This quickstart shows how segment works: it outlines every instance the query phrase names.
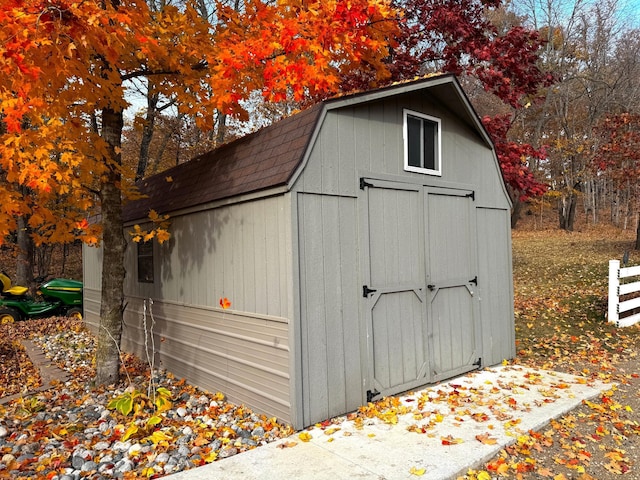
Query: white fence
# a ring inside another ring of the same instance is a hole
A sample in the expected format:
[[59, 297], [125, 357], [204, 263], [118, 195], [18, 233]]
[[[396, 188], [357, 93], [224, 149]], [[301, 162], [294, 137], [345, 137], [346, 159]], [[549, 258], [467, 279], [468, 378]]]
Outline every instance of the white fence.
[[[608, 323], [614, 323], [619, 327], [623, 327], [630, 326], [640, 321], [640, 313], [631, 312], [640, 308], [640, 292], [636, 298], [620, 301], [620, 297], [632, 294], [640, 291], [640, 281], [631, 277], [640, 277], [640, 266], [636, 266], [620, 268], [620, 260], [609, 260], [609, 267], [608, 311]], [[627, 315], [621, 317], [623, 313]]]

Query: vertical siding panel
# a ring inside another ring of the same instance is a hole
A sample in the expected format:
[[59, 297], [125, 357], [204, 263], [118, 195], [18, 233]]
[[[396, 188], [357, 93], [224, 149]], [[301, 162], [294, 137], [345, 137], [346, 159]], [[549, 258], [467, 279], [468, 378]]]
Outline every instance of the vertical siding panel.
[[338, 136], [339, 134], [337, 145], [339, 149], [339, 156], [333, 161], [337, 162], [338, 179], [339, 185], [338, 193], [342, 195], [357, 195], [358, 186], [356, 176], [356, 142], [357, 136], [355, 130], [354, 108], [350, 108], [341, 112], [339, 119]]
[[256, 311], [269, 313], [268, 304], [268, 281], [266, 261], [268, 254], [266, 248], [267, 243], [266, 228], [266, 223], [268, 220], [266, 217], [267, 212], [266, 208], [269, 201], [265, 199], [265, 201], [257, 203], [255, 207], [254, 220], [255, 225], [254, 232], [253, 244], [255, 259], [255, 270], [254, 275], [255, 291], [253, 292]]
[[235, 223], [234, 209], [225, 210], [225, 222], [220, 234], [220, 241], [222, 249], [220, 253], [223, 259], [223, 284], [220, 296], [228, 297], [233, 303], [238, 301], [234, 286], [236, 265], [234, 260], [233, 251], [234, 241], [233, 234]]
[[397, 175], [403, 172], [403, 149], [399, 148], [402, 144], [402, 111], [398, 104], [396, 99], [389, 99], [384, 105], [383, 130], [384, 128], [384, 142], [383, 157], [387, 172]]
[[178, 247], [187, 234], [188, 219], [181, 217], [181, 222], [182, 232], [175, 234], [175, 242], [170, 261], [169, 270], [167, 277], [167, 281], [163, 284], [163, 288], [166, 288], [166, 292], [163, 292], [163, 298], [175, 301], [180, 302], [181, 298], [180, 292], [181, 288], [184, 288], [181, 257]]
[[183, 252], [188, 252], [192, 255], [191, 259], [183, 259], [182, 282], [183, 280], [183, 300], [186, 305], [202, 305], [201, 294], [204, 285], [198, 281], [202, 276], [203, 261], [195, 261], [194, 258], [202, 260], [205, 254], [204, 241], [204, 234], [198, 231], [197, 223], [201, 223], [204, 213], [189, 216], [189, 234], [184, 236], [182, 245], [184, 249]]
[[243, 311], [256, 312], [256, 264], [257, 260], [255, 252], [255, 219], [259, 208], [257, 203], [244, 204], [244, 210], [241, 224], [242, 238], [242, 259], [243, 263], [242, 274], [242, 281], [244, 305]]
[[83, 286], [86, 287], [99, 290], [101, 287], [102, 267], [103, 251], [102, 246], [89, 246], [85, 245], [83, 248]]
[[226, 259], [224, 255], [224, 247], [222, 235], [223, 229], [227, 228], [226, 222], [223, 221], [223, 214], [224, 210], [218, 209], [207, 213], [212, 219], [211, 223], [212, 225], [210, 235], [213, 235], [212, 248], [210, 252], [211, 258], [211, 263], [213, 270], [213, 282], [212, 289], [213, 301], [212, 306], [218, 307], [219, 298], [225, 296], [225, 289], [224, 280]]
[[305, 424], [313, 423], [358, 407], [362, 401], [362, 373], [361, 369], [359, 307], [357, 215], [357, 201], [353, 198], [308, 194], [298, 194], [300, 285], [302, 356], [302, 395]]
[[321, 217], [322, 213], [322, 207], [319, 196], [305, 195], [299, 207], [303, 214], [303, 226], [301, 230], [302, 235], [300, 241], [304, 248], [300, 261], [303, 266], [301, 270], [301, 275], [305, 280], [305, 288], [303, 296], [304, 306], [302, 317], [306, 332], [303, 342], [303, 355], [305, 359], [306, 367], [303, 380], [306, 391], [307, 411], [316, 418], [329, 416], [328, 403], [327, 339], [326, 334], [326, 300], [324, 292], [323, 250], [324, 246]]
[[93, 247], [84, 245], [82, 250], [83, 282], [83, 299], [84, 321], [94, 333], [96, 333], [100, 322], [101, 294], [102, 261], [103, 255], [102, 246]]
[[[316, 143], [311, 154], [311, 157], [307, 163], [304, 170], [304, 174], [302, 178], [303, 185], [301, 186], [303, 190], [319, 192], [322, 187], [322, 163], [324, 156], [324, 145], [326, 142], [324, 139], [325, 133], [323, 132], [322, 137], [322, 141]], [[330, 112], [327, 117], [331, 115]]]
[[[371, 126], [369, 125], [370, 109], [367, 105], [354, 110], [354, 128], [353, 139], [355, 160], [354, 165], [357, 174], [358, 170], [363, 170], [367, 171], [371, 169], [371, 150], [372, 146], [371, 137]], [[346, 157], [342, 159], [342, 163], [347, 163]]]
[[308, 345], [309, 341], [309, 323], [307, 319], [307, 311], [308, 307], [306, 293], [310, 285], [310, 279], [307, 275], [306, 265], [305, 260], [308, 256], [304, 237], [306, 234], [306, 214], [304, 206], [304, 195], [296, 192], [293, 200], [296, 204], [295, 209], [297, 213], [297, 244], [298, 255], [296, 259], [298, 272], [298, 288], [294, 295], [298, 297], [299, 301], [299, 328], [300, 332], [299, 336], [294, 334], [294, 340], [299, 339], [300, 345], [298, 354], [300, 358], [300, 370], [298, 375], [296, 387], [300, 388], [300, 394], [298, 397], [301, 401], [301, 405], [299, 409], [303, 426], [308, 425], [316, 421], [311, 410], [309, 391], [310, 375], [310, 361]]
[[282, 255], [282, 248], [285, 242], [281, 241], [281, 233], [284, 226], [281, 217], [281, 203], [274, 199], [269, 199], [265, 207], [265, 212], [267, 237], [267, 243], [265, 259], [267, 274], [267, 311], [270, 315], [282, 311], [281, 302], [281, 285], [282, 277], [280, 256]]
[[381, 153], [385, 152], [385, 133], [384, 131], [385, 127], [383, 122], [384, 116], [384, 104], [381, 102], [370, 105], [370, 123], [363, 128], [370, 128], [370, 148], [371, 154], [369, 158], [370, 162], [367, 170], [373, 172], [385, 172], [386, 168], [385, 156]]
[[342, 297], [339, 301], [341, 305], [341, 315], [343, 320], [342, 345], [344, 353], [346, 391], [345, 393], [346, 411], [357, 408], [363, 401], [362, 381], [364, 377], [361, 368], [360, 334], [359, 295], [360, 291], [359, 276], [360, 269], [358, 261], [359, 257], [359, 248], [357, 232], [358, 219], [357, 214], [357, 199], [340, 199], [339, 213], [340, 245], [340, 280], [342, 284]]
[[335, 113], [327, 115], [323, 125], [324, 141], [322, 151], [322, 183], [318, 186], [316, 191], [326, 194], [337, 194], [339, 191], [339, 166], [340, 162], [339, 151], [339, 138], [340, 134], [338, 130], [340, 113]]
[[509, 211], [496, 209], [478, 208], [478, 233], [479, 283], [480, 309], [483, 320], [483, 353], [485, 355], [484, 364], [492, 365], [515, 356], [515, 335], [513, 313], [513, 295]]
[[208, 212], [204, 218], [205, 222], [205, 226], [203, 226], [204, 234], [206, 240], [205, 245], [204, 258], [209, 259], [204, 264], [204, 272], [206, 280], [204, 283], [204, 293], [202, 305], [209, 306], [217, 306], [219, 297], [217, 296], [216, 281], [217, 261], [215, 255], [215, 245], [218, 226], [215, 223], [215, 217], [214, 212]]
[[289, 318], [288, 314], [289, 310], [289, 295], [291, 295], [290, 285], [291, 277], [291, 258], [292, 252], [288, 241], [291, 230], [291, 214], [285, 207], [284, 197], [278, 197], [276, 207], [278, 214], [278, 268], [279, 293], [278, 298], [278, 315], [285, 315]]
[[323, 273], [322, 277], [325, 302], [326, 329], [324, 334], [327, 339], [327, 353], [326, 361], [327, 365], [328, 409], [329, 415], [334, 412], [345, 411], [345, 400], [346, 396], [344, 355], [343, 333], [344, 329], [341, 308], [341, 301], [343, 297], [341, 277], [341, 271], [339, 218], [340, 214], [339, 201], [337, 197], [322, 196], [321, 198], [323, 247]]
[[245, 245], [244, 247], [245, 239], [242, 233], [243, 229], [245, 204], [241, 204], [234, 211], [232, 226], [229, 230], [232, 244], [228, 251], [228, 255], [233, 258], [233, 301], [235, 301], [236, 307], [243, 311], [246, 311], [246, 303], [244, 295], [244, 282], [242, 276], [245, 261], [244, 257]]

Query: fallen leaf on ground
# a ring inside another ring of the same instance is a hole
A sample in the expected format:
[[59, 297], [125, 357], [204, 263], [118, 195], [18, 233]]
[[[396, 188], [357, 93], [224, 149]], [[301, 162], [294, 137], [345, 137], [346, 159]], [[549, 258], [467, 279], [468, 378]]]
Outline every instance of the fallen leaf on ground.
[[483, 434], [480, 434], [475, 437], [478, 441], [484, 444], [489, 445], [493, 445], [497, 443], [497, 440], [493, 437], [492, 437], [487, 433]]

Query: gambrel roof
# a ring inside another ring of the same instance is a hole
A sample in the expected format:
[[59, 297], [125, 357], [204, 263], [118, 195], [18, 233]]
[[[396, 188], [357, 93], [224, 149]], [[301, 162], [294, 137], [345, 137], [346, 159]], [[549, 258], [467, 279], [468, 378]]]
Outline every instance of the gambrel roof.
[[123, 213], [124, 221], [144, 219], [152, 209], [159, 213], [165, 213], [286, 184], [301, 161], [322, 109], [322, 104], [318, 104], [310, 108], [200, 156], [192, 160], [142, 180], [137, 187], [145, 197], [131, 202], [125, 206]]
[[233, 197], [291, 184], [300, 166], [304, 166], [306, 153], [327, 110], [370, 102], [392, 96], [427, 89], [431, 95], [454, 112], [459, 119], [471, 127], [489, 148], [493, 148], [490, 138], [455, 77], [451, 75], [439, 75], [368, 91], [346, 95], [327, 100], [187, 162], [142, 180], [137, 186], [144, 197], [126, 204], [123, 213], [123, 220], [127, 222], [146, 218], [150, 210], [163, 214]]

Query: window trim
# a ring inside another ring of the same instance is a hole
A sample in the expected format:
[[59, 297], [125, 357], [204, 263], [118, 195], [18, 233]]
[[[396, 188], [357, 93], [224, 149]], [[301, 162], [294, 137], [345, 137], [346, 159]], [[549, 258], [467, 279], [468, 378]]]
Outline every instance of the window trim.
[[[407, 171], [417, 173], [440, 176], [442, 175], [442, 159], [441, 140], [442, 136], [441, 123], [441, 119], [408, 109], [403, 109], [403, 124], [404, 170]], [[438, 169], [431, 169], [409, 165], [409, 157], [408, 118], [409, 116], [418, 118], [423, 121], [427, 121], [436, 124], [437, 129], [435, 147], [435, 159]]]
[[[154, 259], [154, 242], [150, 240], [147, 242], [137, 242], [137, 279], [139, 283], [154, 283], [155, 278]], [[145, 270], [150, 274], [150, 278], [143, 277], [142, 274]], [[147, 268], [141, 268], [141, 264], [145, 264]]]

